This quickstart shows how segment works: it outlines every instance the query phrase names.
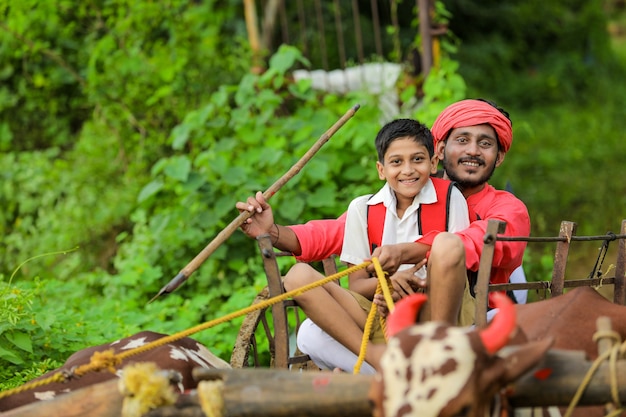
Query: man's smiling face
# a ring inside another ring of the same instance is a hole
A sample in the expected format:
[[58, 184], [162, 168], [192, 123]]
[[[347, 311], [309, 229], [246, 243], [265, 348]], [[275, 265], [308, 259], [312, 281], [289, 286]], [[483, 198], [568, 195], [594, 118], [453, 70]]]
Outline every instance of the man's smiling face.
[[481, 190], [492, 175], [496, 167], [502, 163], [505, 153], [499, 149], [497, 138], [495, 131], [488, 123], [474, 126], [461, 127], [452, 129], [447, 139], [438, 143], [436, 152], [442, 161], [445, 172], [445, 177], [458, 183], [466, 197]]

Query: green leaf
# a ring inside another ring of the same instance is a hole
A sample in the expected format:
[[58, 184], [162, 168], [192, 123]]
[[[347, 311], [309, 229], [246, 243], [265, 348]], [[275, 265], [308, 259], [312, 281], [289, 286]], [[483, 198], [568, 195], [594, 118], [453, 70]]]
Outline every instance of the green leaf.
[[306, 171], [307, 176], [313, 179], [318, 181], [322, 181], [326, 179], [328, 175], [329, 169], [328, 163], [324, 160], [320, 159], [312, 159], [308, 164]]
[[37, 313], [35, 317], [36, 317], [36, 321], [37, 323], [41, 328], [44, 332], [48, 332], [51, 328], [51, 327], [55, 322], [57, 318], [56, 315], [50, 313], [50, 312], [47, 312], [43, 313]]
[[29, 335], [25, 333], [17, 331], [5, 333], [6, 338], [12, 343], [19, 348], [25, 351], [32, 353], [32, 341]]
[[20, 357], [18, 353], [8, 348], [6, 348], [0, 345], [0, 359], [7, 361], [13, 364], [19, 365], [24, 363], [24, 360]]
[[153, 95], [146, 100], [146, 105], [151, 106], [156, 104], [159, 100], [172, 94], [173, 90], [173, 87], [169, 85], [166, 85], [159, 88], [155, 91]]
[[344, 178], [344, 179], [349, 180], [356, 181], [360, 178], [364, 178], [366, 169], [373, 169], [371, 168], [363, 168], [362, 166], [354, 164], [354, 165], [349, 166], [341, 172]]
[[301, 215], [305, 206], [305, 202], [303, 198], [291, 198], [288, 202], [284, 202], [279, 207], [278, 205], [277, 211], [280, 217], [288, 219], [298, 219]]
[[165, 175], [170, 178], [177, 180], [184, 183], [187, 179], [191, 170], [191, 162], [187, 156], [181, 156], [172, 157], [169, 161], [164, 170]]
[[331, 206], [335, 203], [336, 197], [336, 189], [331, 185], [317, 187], [307, 198], [307, 205], [314, 207], [326, 207]]
[[157, 179], [152, 181], [144, 186], [137, 197], [137, 201], [140, 203], [146, 200], [152, 196], [156, 194], [162, 189], [164, 185], [162, 181]]
[[227, 169], [225, 173], [223, 178], [224, 182], [230, 185], [237, 186], [245, 183], [248, 177], [247, 171], [243, 167], [235, 166], [236, 167], [231, 167]]
[[172, 148], [175, 150], [180, 150], [184, 147], [187, 142], [189, 138], [191, 127], [187, 124], [182, 124], [175, 126], [172, 130], [171, 134], [172, 138]]
[[280, 73], [284, 73], [296, 63], [302, 56], [298, 49], [292, 46], [287, 45], [283, 44], [279, 49], [278, 52], [271, 57], [269, 62], [270, 68], [275, 70]]

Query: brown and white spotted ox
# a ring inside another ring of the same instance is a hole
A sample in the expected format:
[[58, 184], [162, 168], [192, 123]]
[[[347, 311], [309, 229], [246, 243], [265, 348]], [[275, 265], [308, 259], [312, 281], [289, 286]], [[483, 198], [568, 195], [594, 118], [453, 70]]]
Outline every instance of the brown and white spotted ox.
[[[116, 367], [117, 371], [115, 374], [107, 370], [96, 372], [89, 372], [78, 378], [59, 383], [53, 383], [0, 398], [0, 412], [5, 411], [40, 400], [50, 400], [59, 395], [94, 384], [100, 383], [120, 376], [122, 368], [129, 364], [139, 362], [154, 362], [160, 369], [175, 373], [174, 388], [181, 392], [196, 388], [197, 384], [192, 377], [192, 371], [194, 367], [213, 368], [230, 368], [229, 364], [213, 354], [203, 345], [191, 338], [187, 337], [156, 348], [153, 348], [129, 357]], [[69, 372], [76, 367], [90, 363], [92, 355], [96, 352], [101, 352], [113, 349], [116, 354], [140, 347], [159, 339], [167, 335], [148, 331], [142, 331], [132, 336], [98, 346], [87, 348], [77, 352], [70, 356], [61, 368], [47, 373], [29, 382], [47, 378], [61, 371]]]
[[[504, 296], [498, 299], [499, 312], [485, 329], [460, 328], [434, 322], [415, 324], [415, 317], [426, 296], [419, 294], [400, 300], [386, 322], [390, 337], [387, 348], [381, 360], [381, 370], [370, 388], [370, 398], [374, 404], [376, 417], [488, 416], [497, 408], [498, 394], [504, 386], [514, 381], [538, 363], [550, 348], [585, 351], [590, 360], [597, 358], [597, 348], [592, 336], [596, 331], [596, 319], [601, 316], [611, 317], [613, 329], [626, 339], [626, 307], [612, 303], [589, 287], [579, 287], [563, 295], [543, 301], [514, 306]], [[602, 407], [586, 407], [577, 410], [587, 417], [604, 414]], [[497, 356], [497, 352], [507, 344], [519, 344], [517, 349], [507, 349], [507, 356]], [[554, 413], [558, 408], [550, 407], [546, 412]]]
[[468, 415], [489, 416], [494, 396], [506, 382], [514, 380], [531, 368], [545, 353], [551, 344], [551, 340], [530, 344], [505, 359], [494, 354], [507, 344], [516, 329], [515, 308], [506, 296], [496, 297], [497, 306], [500, 310], [486, 329], [480, 330], [452, 326], [439, 322], [430, 322], [414, 325], [420, 307], [427, 300], [424, 294], [416, 294], [399, 301], [386, 323], [390, 338], [381, 361], [381, 370], [372, 385], [370, 396], [375, 406], [375, 417], [403, 417], [413, 416], [426, 417]]

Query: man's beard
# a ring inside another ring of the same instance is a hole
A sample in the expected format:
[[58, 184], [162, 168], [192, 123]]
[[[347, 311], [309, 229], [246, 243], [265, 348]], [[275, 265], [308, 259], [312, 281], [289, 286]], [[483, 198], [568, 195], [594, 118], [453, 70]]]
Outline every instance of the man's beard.
[[462, 179], [454, 173], [454, 168], [451, 167], [451, 163], [449, 162], [449, 158], [445, 156], [445, 150], [444, 155], [443, 166], [444, 170], [448, 177], [451, 181], [456, 182], [461, 189], [469, 189], [477, 187], [487, 182], [492, 176], [494, 172], [496, 167], [495, 161], [493, 165], [485, 174], [478, 178], [466, 179]]

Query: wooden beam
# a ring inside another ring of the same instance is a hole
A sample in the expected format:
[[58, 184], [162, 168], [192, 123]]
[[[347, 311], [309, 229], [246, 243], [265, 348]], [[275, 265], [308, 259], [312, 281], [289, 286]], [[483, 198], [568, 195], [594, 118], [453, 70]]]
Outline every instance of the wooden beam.
[[483, 327], [487, 324], [488, 297], [490, 278], [494, 253], [498, 234], [504, 233], [507, 223], [496, 220], [489, 220], [484, 238], [484, 244], [480, 259], [477, 281], [474, 289], [476, 302], [475, 317], [475, 323], [477, 327]]
[[35, 402], [18, 408], [1, 413], [2, 417], [110, 417], [118, 417], [121, 415], [123, 398], [118, 388], [118, 384], [119, 380], [116, 378], [105, 382], [89, 386], [79, 390], [57, 396], [55, 399]]
[[428, 75], [433, 65], [433, 51], [432, 46], [431, 23], [430, 15], [431, 9], [430, 0], [417, 0], [417, 4], [419, 20], [419, 30], [421, 38], [422, 54], [421, 53], [422, 63], [422, 74], [425, 79]]
[[552, 279], [551, 296], [555, 296], [562, 295], [564, 286], [565, 272], [570, 245], [570, 239], [576, 232], [577, 223], [566, 221], [562, 221], [560, 228], [559, 237], [566, 237], [567, 241], [559, 241], [555, 250], [553, 272]]
[[302, 417], [325, 416], [350, 417], [371, 416], [371, 411], [367, 396], [373, 375], [356, 375], [345, 373], [335, 373], [327, 371], [295, 372], [271, 369], [237, 369], [232, 372], [212, 372], [212, 370], [198, 368], [193, 372], [196, 379], [205, 380], [223, 379], [224, 385], [223, 397], [224, 407], [223, 414], [232, 417], [291, 417], [295, 415]]
[[[618, 245], [618, 253], [616, 262], [614, 296], [614, 303], [624, 305], [626, 301], [626, 239], [620, 239]], [[626, 220], [622, 220], [620, 234], [626, 234]]]
[[[193, 372], [197, 380], [223, 380], [223, 414], [232, 417], [291, 417], [295, 415], [303, 417], [371, 417], [368, 394], [374, 375], [357, 375], [324, 371], [297, 372], [268, 368], [259, 368], [212, 370], [198, 368]], [[567, 406], [594, 363], [585, 360], [583, 351], [550, 350], [542, 362], [507, 388], [509, 402], [515, 407]], [[37, 402], [3, 413], [1, 417], [81, 417], [120, 417], [123, 399], [118, 390], [118, 380], [114, 379], [59, 396], [53, 400]], [[601, 405], [612, 401], [611, 390], [611, 366], [604, 361], [591, 377], [578, 405]], [[176, 406], [162, 407], [150, 412], [145, 416], [202, 416], [198, 393], [181, 396]], [[618, 396], [621, 402], [626, 402], [626, 360], [622, 359], [615, 364]]]

